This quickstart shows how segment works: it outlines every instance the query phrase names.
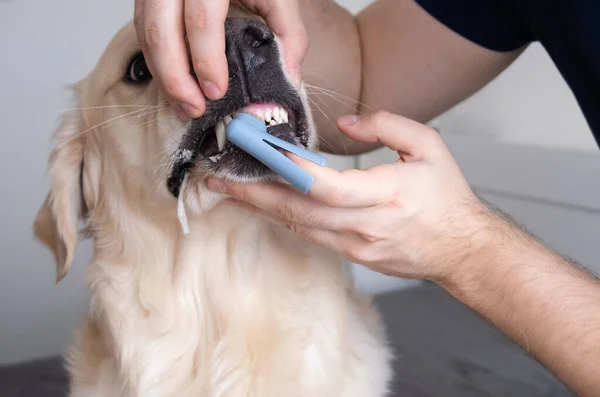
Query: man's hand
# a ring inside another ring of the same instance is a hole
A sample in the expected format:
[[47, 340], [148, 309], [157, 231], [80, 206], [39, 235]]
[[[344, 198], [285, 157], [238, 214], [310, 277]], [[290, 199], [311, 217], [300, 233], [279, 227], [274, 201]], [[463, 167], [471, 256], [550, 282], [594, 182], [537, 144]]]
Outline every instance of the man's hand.
[[366, 265], [379, 272], [402, 277], [431, 279], [437, 281], [450, 277], [465, 255], [477, 250], [477, 234], [485, 228], [490, 217], [487, 208], [476, 198], [440, 137], [433, 129], [402, 117], [379, 111], [358, 119], [351, 116], [338, 120], [339, 128], [351, 138], [368, 142], [378, 142], [398, 152], [399, 158], [396, 163], [377, 166], [363, 171], [353, 170], [340, 172], [293, 157], [296, 162], [315, 177], [315, 183], [307, 197], [285, 185], [228, 183], [211, 179], [209, 186], [238, 200], [243, 205], [292, 230], [307, 240], [335, 249], [351, 261]]
[[338, 172], [297, 158], [293, 159], [317, 179], [307, 197], [287, 186], [268, 184], [241, 184], [210, 180], [208, 185], [214, 190], [224, 192], [238, 200], [234, 203], [250, 209], [312, 241], [333, 248], [354, 262], [366, 265], [379, 272], [402, 277], [429, 279], [439, 283], [454, 296], [492, 322], [530, 352], [581, 396], [598, 396], [600, 381], [598, 375], [600, 356], [600, 280], [553, 252], [509, 220], [487, 208], [472, 192], [455, 162], [438, 135], [428, 127], [401, 117], [377, 112], [354, 122], [347, 118], [340, 119], [337, 124], [350, 138], [382, 144], [397, 151], [400, 157], [397, 162], [361, 171]]
[[[228, 67], [225, 52], [225, 34], [224, 25], [230, 2], [226, 0], [135, 0], [135, 17], [134, 17], [137, 35], [150, 70], [161, 86], [168, 99], [177, 103], [176, 110], [181, 119], [199, 117], [204, 113], [206, 106], [204, 95], [209, 99], [215, 100], [224, 97], [228, 86]], [[300, 65], [308, 49], [308, 38], [295, 0], [242, 0], [238, 1], [250, 11], [263, 17], [271, 29], [281, 40], [288, 69], [298, 85], [300, 80]], [[188, 57], [186, 37], [190, 48], [192, 65], [197, 77], [197, 82], [190, 72], [190, 61]]]

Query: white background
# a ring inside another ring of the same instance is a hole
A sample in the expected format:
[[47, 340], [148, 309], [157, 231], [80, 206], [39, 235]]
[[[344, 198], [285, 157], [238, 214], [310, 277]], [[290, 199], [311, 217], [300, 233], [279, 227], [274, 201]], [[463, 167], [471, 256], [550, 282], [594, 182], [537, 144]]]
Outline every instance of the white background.
[[[0, 276], [0, 363], [60, 353], [85, 307], [87, 296], [83, 282], [83, 271], [90, 251], [89, 243], [82, 246], [72, 272], [60, 285], [54, 287], [54, 266], [50, 254], [32, 239], [31, 223], [48, 187], [45, 173], [51, 133], [60, 110], [69, 106], [64, 85], [78, 80], [91, 69], [110, 38], [132, 15], [132, 1], [114, 0], [92, 1], [70, 0], [21, 0], [0, 2], [0, 79], [0, 125], [4, 140], [0, 150]], [[506, 72], [480, 93], [441, 117], [438, 124], [467, 176], [487, 197], [525, 223], [560, 250], [592, 266], [599, 256], [600, 194], [597, 188], [600, 159], [591, 135], [571, 94], [541, 47], [534, 45]], [[356, 265], [356, 278], [360, 287], [372, 293], [402, 286], [402, 281], [376, 275]], [[348, 162], [362, 167], [392, 159], [385, 150]], [[355, 11], [369, 1], [339, 1]], [[536, 162], [537, 166], [527, 166], [529, 160]]]

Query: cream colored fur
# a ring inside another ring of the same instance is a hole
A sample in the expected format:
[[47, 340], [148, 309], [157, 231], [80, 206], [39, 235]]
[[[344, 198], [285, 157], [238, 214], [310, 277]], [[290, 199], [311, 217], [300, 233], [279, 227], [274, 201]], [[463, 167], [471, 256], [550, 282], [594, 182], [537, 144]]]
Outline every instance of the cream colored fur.
[[35, 223], [36, 236], [52, 249], [56, 258], [58, 279], [64, 277], [72, 263], [77, 237], [77, 221], [81, 214], [95, 243], [93, 258], [86, 273], [92, 296], [89, 311], [67, 355], [71, 381], [70, 397], [310, 397], [378, 397], [384, 395], [390, 374], [389, 363], [390, 356], [379, 317], [368, 299], [359, 295], [348, 280], [337, 254], [310, 244], [291, 233], [239, 209], [220, 204], [221, 197], [206, 190], [202, 169], [193, 171], [185, 197], [192, 234], [183, 236], [176, 214], [176, 201], [165, 189], [169, 156], [188, 125], [177, 119], [154, 83], [143, 89], [130, 87], [120, 81], [129, 59], [138, 48], [133, 26], [129, 24], [117, 34], [93, 71], [74, 87], [79, 110], [66, 114], [56, 134], [56, 143], [50, 158], [51, 189]]

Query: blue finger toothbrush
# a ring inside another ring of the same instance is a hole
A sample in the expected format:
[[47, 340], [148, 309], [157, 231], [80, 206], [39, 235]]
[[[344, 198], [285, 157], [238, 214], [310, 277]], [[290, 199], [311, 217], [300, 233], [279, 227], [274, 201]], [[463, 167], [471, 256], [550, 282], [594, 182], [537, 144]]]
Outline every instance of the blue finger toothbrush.
[[283, 154], [276, 149], [280, 148], [298, 156], [323, 166], [327, 163], [325, 157], [302, 148], [271, 135], [267, 131], [267, 127], [263, 121], [249, 114], [240, 113], [227, 125], [226, 137], [230, 142], [255, 158], [279, 175], [306, 195], [314, 183], [314, 177], [308, 173]]

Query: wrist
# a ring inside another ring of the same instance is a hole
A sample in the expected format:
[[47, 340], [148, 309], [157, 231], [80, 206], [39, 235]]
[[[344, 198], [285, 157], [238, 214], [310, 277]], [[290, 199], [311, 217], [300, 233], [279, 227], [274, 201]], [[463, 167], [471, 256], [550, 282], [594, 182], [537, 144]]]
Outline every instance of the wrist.
[[474, 214], [470, 232], [464, 237], [460, 246], [464, 248], [450, 260], [446, 274], [438, 283], [448, 291], [454, 294], [461, 294], [466, 291], [483, 290], [489, 287], [490, 280], [494, 279], [494, 274], [502, 271], [502, 267], [510, 262], [502, 259], [503, 256], [519, 256], [518, 251], [532, 239], [517, 226], [500, 213], [488, 207], [480, 201]]

